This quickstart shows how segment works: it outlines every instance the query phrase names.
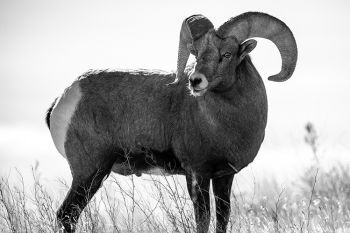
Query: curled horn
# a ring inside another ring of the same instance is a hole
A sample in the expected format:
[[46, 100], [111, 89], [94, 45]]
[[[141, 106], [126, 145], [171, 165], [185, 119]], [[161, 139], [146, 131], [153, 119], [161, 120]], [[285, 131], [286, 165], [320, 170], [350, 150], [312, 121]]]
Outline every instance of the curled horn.
[[251, 37], [259, 37], [271, 40], [277, 47], [280, 53], [282, 60], [282, 67], [280, 73], [269, 77], [269, 80], [278, 82], [285, 81], [290, 78], [293, 73], [294, 72], [297, 60], [297, 47], [295, 39], [291, 31], [285, 23], [278, 19], [265, 13], [253, 12], [247, 12], [231, 19], [224, 23], [217, 31], [218, 36], [225, 38], [231, 36], [236, 37], [240, 43]]
[[193, 42], [201, 37], [209, 31], [209, 29], [214, 28], [213, 24], [203, 15], [192, 15], [184, 20], [180, 32], [180, 37], [178, 53], [177, 67], [176, 80], [172, 83], [177, 83], [184, 75], [184, 71], [191, 51], [193, 54]]

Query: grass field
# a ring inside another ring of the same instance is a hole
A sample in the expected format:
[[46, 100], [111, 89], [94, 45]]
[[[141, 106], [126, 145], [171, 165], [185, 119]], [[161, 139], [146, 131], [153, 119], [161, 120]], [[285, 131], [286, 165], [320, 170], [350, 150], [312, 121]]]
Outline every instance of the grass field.
[[[311, 147], [314, 154], [314, 161], [294, 183], [279, 185], [274, 179], [262, 182], [258, 181], [255, 185], [263, 188], [243, 192], [237, 187], [232, 188], [231, 213], [228, 232], [316, 232], [350, 232], [350, 171], [348, 166], [339, 164], [327, 169], [320, 166], [317, 148], [317, 136], [311, 128], [307, 129], [306, 143]], [[77, 228], [77, 232], [151, 232], [159, 233], [172, 232], [195, 232], [195, 226], [192, 205], [188, 195], [183, 177], [173, 176], [147, 176], [146, 181], [131, 176], [121, 179], [117, 176], [112, 175], [105, 181], [103, 186], [81, 215]], [[60, 181], [61, 190], [50, 190], [44, 183], [37, 166], [32, 169], [32, 184], [26, 184], [20, 172], [12, 173], [12, 177], [1, 177], [0, 184], [0, 232], [53, 232], [57, 230], [55, 214], [69, 187], [65, 181]], [[213, 214], [209, 232], [215, 232], [215, 220]], [[214, 214], [214, 199], [211, 194], [211, 207]]]

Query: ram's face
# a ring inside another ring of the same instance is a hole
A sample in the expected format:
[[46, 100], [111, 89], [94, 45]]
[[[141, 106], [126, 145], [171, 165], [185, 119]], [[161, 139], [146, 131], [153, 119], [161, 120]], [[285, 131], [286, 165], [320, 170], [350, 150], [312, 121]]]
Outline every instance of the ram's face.
[[200, 96], [211, 90], [217, 90], [233, 82], [235, 68], [237, 64], [237, 55], [239, 46], [235, 38], [228, 38], [222, 39], [217, 36], [214, 31], [210, 31], [200, 39], [194, 42], [193, 47], [196, 58], [196, 65], [189, 77], [189, 87], [193, 96]]
[[187, 77], [184, 71], [189, 57], [191, 53], [196, 56], [197, 63], [193, 72], [189, 77], [189, 88], [194, 96], [200, 96], [211, 90], [224, 91], [229, 91], [236, 79], [235, 74], [237, 68], [244, 59], [256, 46], [256, 41], [250, 38], [255, 37], [259, 37], [271, 40], [277, 47], [281, 55], [282, 61], [281, 71], [279, 73], [269, 77], [268, 80], [279, 82], [285, 81], [290, 78], [294, 71], [297, 60], [297, 47], [295, 39], [291, 31], [284, 22], [274, 17], [264, 13], [254, 12], [248, 12], [230, 19], [215, 30], [213, 24], [204, 16], [199, 14], [190, 16], [183, 21], [180, 32], [180, 38], [178, 54], [176, 80], [172, 83], [175, 84]]

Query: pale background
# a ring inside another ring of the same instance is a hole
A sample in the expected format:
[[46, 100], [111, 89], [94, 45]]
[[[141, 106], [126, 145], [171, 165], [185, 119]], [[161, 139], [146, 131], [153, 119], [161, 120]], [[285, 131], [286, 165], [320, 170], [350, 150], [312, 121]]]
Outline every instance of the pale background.
[[350, 165], [350, 105], [350, 65], [349, 61], [350, 47], [350, 2], [345, 0], [313, 1], [300, 0], [288, 1], [145, 1], [37, 1], [0, 0], [0, 174], [9, 176], [18, 168], [26, 177], [37, 160], [43, 178], [49, 183], [56, 184], [59, 177], [71, 180], [68, 164], [56, 150], [44, 121], [45, 112], [53, 100], [57, 96], [80, 75], [90, 69], [144, 68], [170, 70], [175, 70], [179, 32], [182, 20], [190, 15], [200, 13], [206, 16], [218, 27], [231, 17], [247, 11], [260, 11], [268, 13], [284, 21], [294, 31], [299, 51], [299, 59], [295, 73], [289, 81], [282, 83], [274, 83], [267, 80], [268, 76], [279, 72], [281, 63], [277, 48], [267, 40], [259, 39], [257, 48], [252, 52], [252, 59], [265, 82], [269, 101], [269, 117], [265, 140], [255, 162], [236, 177], [244, 182], [252, 178], [274, 177], [283, 182], [290, 182], [313, 160], [312, 150], [304, 143], [305, 127], [306, 122], [313, 122], [319, 134], [321, 164], [328, 166], [338, 161]]

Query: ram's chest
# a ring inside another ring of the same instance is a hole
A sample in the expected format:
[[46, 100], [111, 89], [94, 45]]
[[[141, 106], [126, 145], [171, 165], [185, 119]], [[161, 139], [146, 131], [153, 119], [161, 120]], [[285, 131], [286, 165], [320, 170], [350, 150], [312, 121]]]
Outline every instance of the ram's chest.
[[264, 112], [263, 114], [259, 113], [259, 109], [248, 105], [243, 108], [239, 108], [220, 104], [213, 104], [210, 102], [202, 100], [203, 101], [198, 101], [198, 118], [196, 120], [201, 132], [202, 137], [202, 141], [206, 141], [209, 145], [205, 145], [207, 150], [212, 150], [218, 151], [221, 153], [236, 153], [237, 150], [244, 151], [250, 147], [256, 146], [255, 144], [260, 142], [263, 136], [266, 123]]
[[202, 123], [204, 127], [207, 126], [209, 127], [207, 128], [213, 130], [211, 131], [216, 131], [218, 126], [217, 117], [215, 113], [210, 109], [210, 105], [209, 107], [206, 101], [201, 100], [198, 102], [199, 112], [202, 119]]
[[[218, 105], [214, 105], [203, 100], [199, 100], [198, 103], [198, 118], [194, 120], [196, 120], [198, 125], [201, 130], [201, 134], [205, 137], [208, 137], [214, 139], [220, 135], [224, 135], [229, 138], [235, 134], [230, 128], [234, 128], [234, 122], [231, 122], [233, 116], [229, 117], [226, 111], [222, 110], [219, 104]], [[230, 135], [232, 131], [233, 135]], [[221, 138], [222, 141], [225, 138]]]

